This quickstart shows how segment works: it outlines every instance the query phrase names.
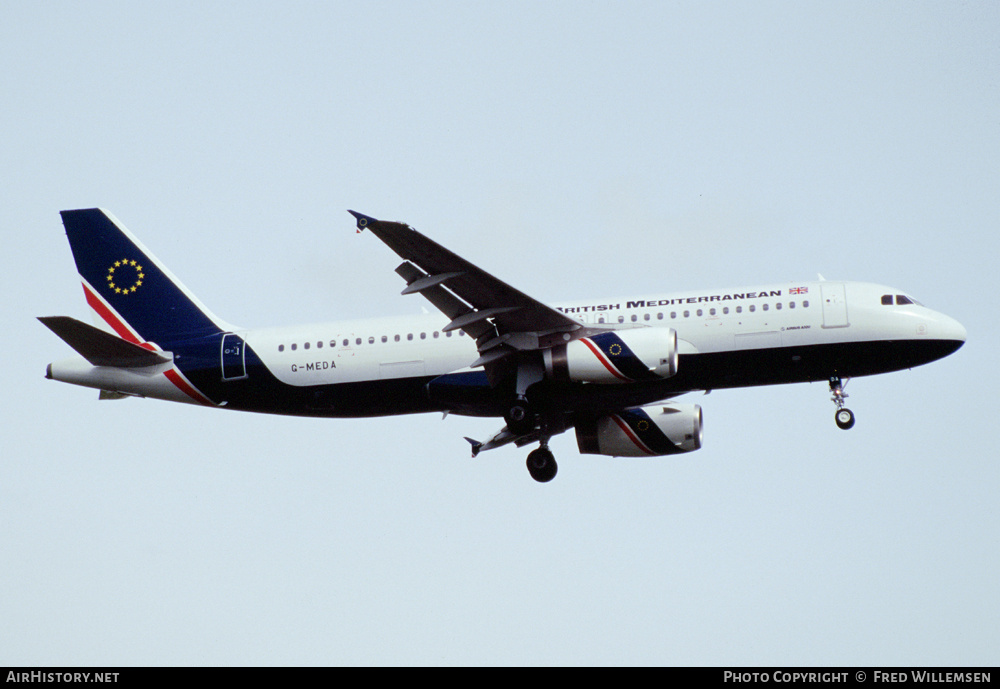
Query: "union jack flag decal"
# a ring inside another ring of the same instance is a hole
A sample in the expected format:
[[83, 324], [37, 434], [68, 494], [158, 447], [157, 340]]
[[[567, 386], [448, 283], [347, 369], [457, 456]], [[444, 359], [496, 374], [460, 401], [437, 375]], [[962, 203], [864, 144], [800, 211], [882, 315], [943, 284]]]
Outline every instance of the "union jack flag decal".
[[794, 287], [789, 290], [789, 294], [795, 295], [808, 293], [808, 287]]

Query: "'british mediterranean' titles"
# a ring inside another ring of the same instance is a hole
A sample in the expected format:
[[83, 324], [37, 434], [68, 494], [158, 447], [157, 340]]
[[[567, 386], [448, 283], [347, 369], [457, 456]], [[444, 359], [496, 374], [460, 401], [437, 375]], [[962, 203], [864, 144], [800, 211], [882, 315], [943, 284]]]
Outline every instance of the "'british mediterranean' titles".
[[[626, 302], [625, 309], [645, 308], [685, 304], [693, 304], [776, 297], [782, 297], [782, 290], [764, 290], [749, 292], [681, 298], [648, 299], [630, 300]], [[583, 313], [619, 310], [623, 307], [620, 302], [616, 304], [604, 304], [573, 307], [557, 307], [562, 313]]]

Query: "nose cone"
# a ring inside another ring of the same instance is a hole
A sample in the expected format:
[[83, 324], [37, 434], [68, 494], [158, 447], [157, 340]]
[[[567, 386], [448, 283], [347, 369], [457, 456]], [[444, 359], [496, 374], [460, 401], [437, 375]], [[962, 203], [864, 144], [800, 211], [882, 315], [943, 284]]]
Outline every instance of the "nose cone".
[[967, 335], [967, 331], [963, 325], [953, 318], [948, 317], [944, 317], [942, 325], [943, 335], [943, 339], [947, 339], [962, 343], [966, 341]]
[[941, 315], [933, 325], [934, 334], [935, 338], [943, 342], [947, 349], [943, 357], [953, 353], [963, 346], [967, 337], [967, 332], [964, 326], [956, 320], [947, 316]]

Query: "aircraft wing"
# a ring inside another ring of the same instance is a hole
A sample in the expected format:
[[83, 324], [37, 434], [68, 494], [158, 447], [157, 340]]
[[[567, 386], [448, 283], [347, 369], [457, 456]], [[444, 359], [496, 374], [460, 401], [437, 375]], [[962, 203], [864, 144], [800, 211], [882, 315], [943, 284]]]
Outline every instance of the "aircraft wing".
[[587, 330], [581, 322], [532, 298], [450, 251], [403, 223], [381, 221], [354, 211], [348, 211], [356, 218], [359, 231], [368, 229], [405, 260], [395, 271], [408, 283], [402, 294], [420, 293], [452, 320], [443, 331], [461, 329], [475, 339], [481, 356], [472, 366], [486, 365], [516, 351], [543, 349], [580, 336]]

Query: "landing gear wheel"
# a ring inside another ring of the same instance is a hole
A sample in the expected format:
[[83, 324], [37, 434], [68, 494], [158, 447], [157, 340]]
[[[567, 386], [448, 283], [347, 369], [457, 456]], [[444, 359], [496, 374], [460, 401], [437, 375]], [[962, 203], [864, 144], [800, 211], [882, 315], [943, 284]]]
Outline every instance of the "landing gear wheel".
[[542, 447], [533, 451], [528, 455], [526, 464], [529, 472], [532, 478], [537, 481], [543, 483], [551, 481], [556, 475], [558, 469], [557, 464], [552, 453], [546, 447]]
[[855, 423], [855, 418], [853, 412], [846, 408], [840, 408], [835, 415], [835, 420], [838, 427], [845, 430], [852, 428]]
[[845, 385], [839, 376], [834, 375], [829, 380], [830, 390], [832, 395], [831, 399], [836, 405], [838, 409], [835, 415], [835, 420], [838, 427], [844, 430], [852, 428], [855, 423], [855, 418], [853, 412], [845, 407], [845, 400], [848, 396], [844, 391]]
[[504, 417], [509, 431], [516, 435], [525, 435], [532, 432], [535, 428], [535, 418], [531, 409], [526, 400], [520, 399], [513, 403], [508, 412]]

